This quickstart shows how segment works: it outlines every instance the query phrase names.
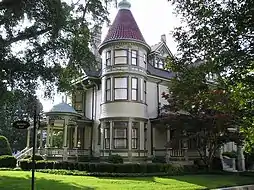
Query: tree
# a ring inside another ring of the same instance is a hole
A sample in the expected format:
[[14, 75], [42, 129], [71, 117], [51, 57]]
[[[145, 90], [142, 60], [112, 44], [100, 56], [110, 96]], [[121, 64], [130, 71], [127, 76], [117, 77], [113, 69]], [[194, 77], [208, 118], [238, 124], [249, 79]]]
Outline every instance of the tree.
[[4, 104], [0, 104], [0, 134], [1, 134], [8, 138], [12, 148], [13, 148], [13, 151], [21, 150], [26, 146], [26, 142], [27, 130], [24, 130], [16, 129], [12, 127], [12, 123], [17, 120], [25, 120], [32, 121], [35, 106], [37, 103], [38, 111], [41, 112], [43, 108], [40, 102], [32, 95], [28, 93], [25, 93], [19, 90], [15, 90], [17, 91], [8, 92], [8, 97], [5, 101]]
[[202, 64], [184, 68], [171, 62], [170, 67], [178, 74], [169, 84], [169, 94], [164, 92], [161, 96], [169, 102], [164, 107], [167, 111], [163, 121], [171, 125], [177, 131], [178, 137], [184, 140], [189, 140], [193, 139], [196, 140], [197, 147], [196, 147], [201, 159], [209, 170], [211, 168], [214, 157], [219, 149], [224, 143], [233, 141], [239, 143], [241, 139], [239, 133], [230, 131], [229, 128], [235, 128], [239, 119], [239, 111], [233, 97], [220, 83], [215, 80], [211, 83], [207, 82], [206, 72], [202, 72], [206, 67]]
[[68, 3], [58, 0], [40, 0], [36, 1], [12, 0], [4, 0], [0, 2], [0, 28], [1, 33], [0, 40], [0, 103], [5, 100], [6, 93], [10, 90], [18, 89], [33, 94], [38, 85], [41, 80], [46, 87], [45, 95], [51, 95], [52, 88], [56, 85], [63, 90], [69, 89], [69, 85], [72, 80], [81, 74], [81, 70], [88, 70], [96, 67], [95, 57], [89, 48], [93, 40], [93, 33], [96, 32], [104, 21], [108, 21], [107, 17], [108, 13], [107, 8], [113, 0], [86, 0], [83, 5], [80, 1]]
[[5, 155], [12, 155], [12, 153], [10, 145], [7, 138], [3, 136], [0, 136], [0, 156]]

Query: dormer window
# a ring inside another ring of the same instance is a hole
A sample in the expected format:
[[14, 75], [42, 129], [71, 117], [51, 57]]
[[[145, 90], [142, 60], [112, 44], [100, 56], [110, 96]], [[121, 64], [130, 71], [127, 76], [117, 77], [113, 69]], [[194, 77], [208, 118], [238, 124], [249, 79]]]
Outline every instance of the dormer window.
[[106, 54], [106, 66], [112, 65], [111, 64], [111, 51], [107, 51]]
[[128, 54], [127, 52], [129, 51], [122, 49], [117, 49], [119, 50], [115, 50], [114, 53], [114, 64], [116, 65], [123, 64], [127, 64], [128, 62]]
[[158, 64], [158, 65], [160, 69], [164, 69], [164, 64], [162, 60], [160, 58]]
[[133, 65], [137, 65], [137, 51], [136, 50], [132, 50], [131, 53], [131, 64]]

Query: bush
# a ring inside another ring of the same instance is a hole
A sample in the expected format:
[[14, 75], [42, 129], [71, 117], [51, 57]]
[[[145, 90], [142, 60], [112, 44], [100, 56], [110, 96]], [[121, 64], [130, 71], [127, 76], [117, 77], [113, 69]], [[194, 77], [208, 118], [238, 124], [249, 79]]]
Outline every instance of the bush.
[[0, 156], [5, 155], [12, 155], [12, 153], [10, 145], [7, 138], [3, 136], [0, 136]]
[[5, 156], [0, 156], [0, 168], [15, 168], [16, 166], [17, 161], [15, 157], [7, 155], [3, 155]]
[[120, 155], [116, 154], [118, 155], [110, 155], [108, 158], [108, 162], [111, 163], [118, 164], [122, 164], [123, 163], [123, 159]]
[[166, 161], [165, 156], [154, 156], [152, 159], [152, 163], [166, 163]]
[[222, 153], [222, 156], [225, 156], [231, 158], [237, 158], [237, 152], [235, 151], [231, 151], [233, 152], [226, 152]]
[[[35, 166], [36, 169], [54, 169], [55, 162], [53, 161], [49, 161], [39, 160], [41, 161], [36, 161]], [[20, 166], [21, 169], [24, 170], [31, 170], [32, 168], [32, 160], [31, 160], [26, 159], [22, 160], [19, 162]]]
[[[45, 159], [40, 155], [35, 155], [35, 159], [36, 161], [43, 160]], [[30, 155], [26, 156], [25, 155], [24, 159], [32, 160], [32, 156]]]

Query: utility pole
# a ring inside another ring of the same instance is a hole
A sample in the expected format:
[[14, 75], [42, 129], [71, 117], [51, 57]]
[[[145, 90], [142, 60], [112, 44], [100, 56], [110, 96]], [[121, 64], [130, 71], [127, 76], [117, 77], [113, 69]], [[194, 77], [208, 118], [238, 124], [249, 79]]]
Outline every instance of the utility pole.
[[37, 117], [37, 107], [35, 104], [34, 115], [34, 119], [33, 117], [34, 122], [33, 127], [33, 145], [32, 160], [32, 173], [31, 186], [31, 190], [34, 190], [35, 176], [35, 150], [36, 146], [35, 148], [36, 140], [36, 133]]

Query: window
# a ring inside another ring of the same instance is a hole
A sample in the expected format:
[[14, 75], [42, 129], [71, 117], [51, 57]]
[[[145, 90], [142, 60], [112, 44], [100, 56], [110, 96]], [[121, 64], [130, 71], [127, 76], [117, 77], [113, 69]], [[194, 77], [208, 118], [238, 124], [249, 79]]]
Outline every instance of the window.
[[106, 101], [110, 101], [111, 99], [111, 80], [109, 77], [106, 81]]
[[160, 66], [157, 66], [161, 69], [164, 69], [164, 64], [162, 60], [160, 58], [158, 64]]
[[107, 51], [106, 54], [106, 66], [112, 65], [111, 64], [111, 51]]
[[81, 91], [77, 91], [74, 96], [74, 107], [76, 111], [82, 111], [83, 109], [83, 93]]
[[133, 122], [132, 125], [132, 149], [137, 149], [138, 147], [138, 127], [139, 123], [137, 122]]
[[127, 147], [128, 140], [127, 135], [127, 130], [128, 122], [114, 122], [114, 148], [117, 149], [126, 149]]
[[137, 51], [136, 50], [132, 50], [131, 53], [131, 64], [133, 65], [137, 65]]
[[98, 127], [97, 132], [98, 130], [98, 145], [102, 144], [101, 143], [101, 124], [99, 124]]
[[144, 53], [144, 57], [143, 57], [145, 66], [146, 68], [147, 58], [146, 53], [145, 55]]
[[131, 80], [132, 84], [132, 88], [131, 86], [132, 94], [132, 100], [138, 100], [138, 79], [136, 78], [132, 78], [132, 82]]
[[115, 58], [114, 60], [114, 64], [127, 64], [128, 56], [127, 50], [115, 50], [114, 55], [115, 53], [114, 58]]
[[144, 101], [146, 104], [147, 100], [147, 83], [148, 82], [144, 81]]
[[147, 123], [145, 123], [144, 126], [144, 149], [147, 150], [147, 134], [148, 136], [147, 129]]
[[117, 100], [127, 100], [128, 94], [127, 96], [128, 92], [128, 82], [127, 77], [120, 77], [122, 78], [118, 77], [120, 78], [114, 78], [114, 99]]
[[110, 123], [108, 122], [105, 123], [104, 134], [104, 143], [105, 141], [104, 145], [105, 149], [110, 149]]

